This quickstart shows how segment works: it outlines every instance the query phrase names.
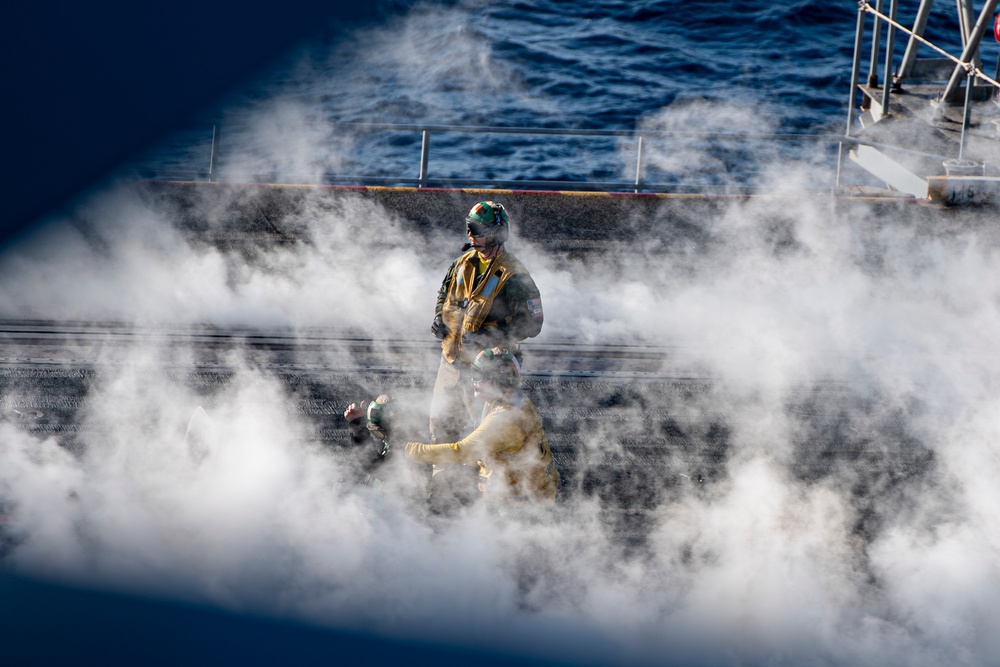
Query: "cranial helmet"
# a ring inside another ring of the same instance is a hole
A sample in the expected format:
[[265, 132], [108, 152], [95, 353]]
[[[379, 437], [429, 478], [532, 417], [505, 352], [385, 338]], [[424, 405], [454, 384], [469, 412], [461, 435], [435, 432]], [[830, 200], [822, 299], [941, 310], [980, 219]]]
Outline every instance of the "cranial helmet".
[[479, 353], [472, 364], [471, 375], [473, 382], [490, 381], [497, 387], [506, 388], [516, 387], [520, 380], [520, 369], [518, 361], [510, 351], [504, 348], [495, 347], [490, 349], [486, 349]]
[[394, 413], [393, 409], [389, 406], [391, 399], [388, 395], [382, 394], [368, 404], [366, 412], [367, 422], [367, 427], [374, 438], [381, 442], [385, 443], [389, 437]]
[[492, 201], [483, 201], [476, 204], [470, 211], [466, 218], [467, 228], [472, 235], [478, 237], [486, 237], [486, 248], [501, 245], [506, 242], [509, 236], [510, 227], [508, 214], [502, 205]]

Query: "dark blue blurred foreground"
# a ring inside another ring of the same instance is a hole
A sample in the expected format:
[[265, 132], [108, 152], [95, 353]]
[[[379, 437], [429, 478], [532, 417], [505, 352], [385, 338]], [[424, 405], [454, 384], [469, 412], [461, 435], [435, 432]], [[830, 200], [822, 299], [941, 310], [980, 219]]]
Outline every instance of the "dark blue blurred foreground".
[[0, 573], [0, 664], [8, 666], [47, 665], [239, 665], [243, 667], [262, 665], [398, 664], [405, 665], [541, 665], [550, 663], [412, 643], [398, 642], [285, 621], [231, 613], [206, 607], [142, 598], [46, 583], [7, 573]]

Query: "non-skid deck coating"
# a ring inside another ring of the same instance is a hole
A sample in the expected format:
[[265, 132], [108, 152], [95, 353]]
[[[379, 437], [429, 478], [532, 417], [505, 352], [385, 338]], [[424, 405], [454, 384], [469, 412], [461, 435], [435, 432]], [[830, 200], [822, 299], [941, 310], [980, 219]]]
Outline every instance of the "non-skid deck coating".
[[[432, 362], [422, 368], [391, 365], [392, 353], [380, 353], [380, 368], [370, 366], [361, 352], [370, 342], [330, 337], [297, 343], [292, 336], [248, 336], [246, 331], [213, 331], [212, 335], [137, 331], [105, 326], [65, 325], [73, 334], [58, 331], [58, 324], [5, 323], [0, 329], [5, 355], [0, 360], [0, 407], [6, 420], [39, 437], [54, 437], [69, 450], [81, 454], [87, 443], [101, 440], [101, 432], [81, 430], [80, 411], [113, 409], [104, 393], [92, 390], [119, 373], [113, 348], [92, 345], [96, 339], [111, 340], [124, 351], [133, 343], [162, 345], [163, 363], [144, 372], [150, 385], [182, 383], [209, 405], [214, 394], [248, 379], [222, 360], [223, 352], [239, 347], [244, 365], [278, 380], [290, 397], [284, 408], [290, 416], [309, 424], [306, 436], [326, 447], [338, 448], [349, 440], [342, 413], [348, 403], [385, 391], [416, 397], [429, 395], [434, 379]], [[628, 370], [630, 359], [619, 360], [618, 369], [592, 369], [583, 374], [569, 367], [582, 361], [569, 344], [557, 349], [526, 349], [534, 366], [544, 362], [545, 370], [527, 374], [523, 387], [540, 409], [562, 479], [561, 497], [598, 496], [610, 522], [623, 539], [639, 540], [651, 519], [646, 513], [699, 486], [706, 492], [726, 474], [731, 416], [725, 412], [725, 400], [714, 397], [710, 378]], [[858, 409], [848, 387], [832, 386], [805, 391], [796, 403], [787, 405], [788, 414], [799, 423], [804, 441], [792, 468], [800, 478], [814, 480], [840, 473], [846, 465], [868, 485], [880, 487], [922, 472], [933, 463], [930, 453], [908, 437], [900, 416], [874, 404], [868, 406], [864, 433], [842, 415], [845, 408]], [[172, 345], [197, 352], [183, 361], [169, 359]], [[414, 344], [396, 350], [412, 364]], [[424, 360], [435, 361], [434, 349], [425, 349]], [[648, 363], [654, 351], [644, 348], [641, 359]]]

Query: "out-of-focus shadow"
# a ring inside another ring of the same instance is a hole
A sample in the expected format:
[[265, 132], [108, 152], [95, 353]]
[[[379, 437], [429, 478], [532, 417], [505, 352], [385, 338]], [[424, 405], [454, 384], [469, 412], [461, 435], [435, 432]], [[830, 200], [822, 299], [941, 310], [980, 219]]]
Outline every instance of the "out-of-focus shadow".
[[322, 628], [290, 621], [230, 613], [213, 608], [141, 598], [58, 585], [0, 572], [0, 626], [5, 630], [0, 645], [0, 664], [9, 665], [237, 665], [244, 667], [263, 665], [329, 665], [333, 664], [400, 665], [478, 665], [482, 667], [517, 664], [530, 666], [552, 664], [535, 660], [439, 646], [398, 641]]
[[0, 50], [0, 90], [3, 97], [0, 174], [0, 241], [100, 183], [109, 172], [171, 131], [186, 128], [228, 92], [308, 39], [337, 39], [363, 23], [377, 21], [399, 3], [290, 0], [273, 7], [241, 3], [234, 0], [175, 0], [169, 3], [82, 3], [59, 0], [50, 3], [14, 2], [5, 5]]

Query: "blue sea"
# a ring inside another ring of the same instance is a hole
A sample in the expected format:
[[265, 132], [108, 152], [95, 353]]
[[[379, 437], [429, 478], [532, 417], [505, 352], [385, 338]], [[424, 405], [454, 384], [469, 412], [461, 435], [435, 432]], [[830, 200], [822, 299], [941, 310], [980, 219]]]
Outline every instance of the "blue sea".
[[[836, 160], [835, 136], [845, 131], [857, 4], [849, 0], [807, 0], [779, 3], [749, 0], [728, 3], [657, 0], [560, 2], [555, 0], [501, 1], [466, 0], [455, 4], [395, 2], [382, 21], [356, 31], [305, 44], [244, 88], [232, 92], [225, 103], [204, 113], [204, 125], [169, 139], [140, 161], [139, 171], [147, 176], [204, 179], [209, 176], [224, 181], [306, 183], [371, 183], [410, 184], [419, 174], [423, 125], [616, 131], [626, 135], [608, 137], [520, 134], [431, 133], [427, 177], [490, 181], [629, 182], [636, 178], [637, 133], [648, 132], [643, 182], [667, 187], [730, 186], [752, 182], [759, 160], [800, 160], [829, 165]], [[926, 35], [953, 54], [960, 53], [955, 5], [938, 3]], [[781, 135], [820, 137], [822, 141], [765, 142], [758, 138]], [[900, 22], [911, 25], [918, 2], [899, 10]], [[354, 124], [406, 124], [406, 129], [361, 129]], [[866, 41], [861, 70], [866, 75], [871, 46]], [[896, 38], [897, 55], [905, 48], [905, 39]], [[213, 156], [212, 132], [219, 133]], [[983, 51], [997, 46], [987, 38]], [[674, 134], [657, 140], [655, 132]]]

